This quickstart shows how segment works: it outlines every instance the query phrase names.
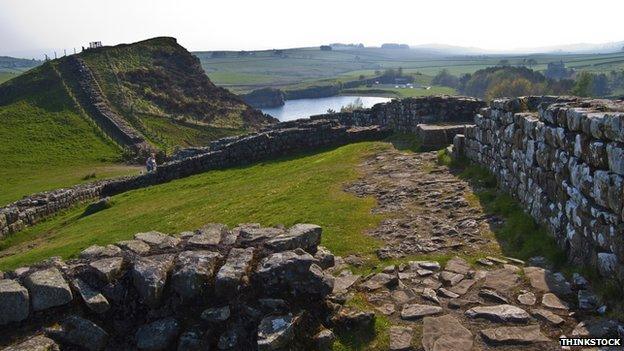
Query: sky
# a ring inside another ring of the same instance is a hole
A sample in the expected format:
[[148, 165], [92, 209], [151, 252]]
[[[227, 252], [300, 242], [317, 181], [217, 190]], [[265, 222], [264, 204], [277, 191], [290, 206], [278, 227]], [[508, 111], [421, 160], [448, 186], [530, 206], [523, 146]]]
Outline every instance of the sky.
[[499, 1], [473, 0], [454, 1], [448, 0], [411, 1], [388, 0], [369, 1], [337, 0], [280, 1], [276, 0], [203, 0], [0, 0], [0, 54], [23, 57], [42, 57], [44, 52], [51, 56], [54, 50], [61, 54], [64, 48], [69, 53], [92, 41], [101, 41], [105, 45], [133, 42], [157, 36], [172, 36], [177, 38], [179, 43], [191, 51], [228, 50], [245, 50], [315, 46], [333, 42], [362, 43], [368, 46], [377, 46], [385, 42], [395, 42], [413, 45], [432, 43], [483, 48], [489, 50], [507, 50], [579, 43], [600, 43], [624, 40], [624, 30], [621, 19], [624, 12], [624, 0], [563, 1], [543, 0]]

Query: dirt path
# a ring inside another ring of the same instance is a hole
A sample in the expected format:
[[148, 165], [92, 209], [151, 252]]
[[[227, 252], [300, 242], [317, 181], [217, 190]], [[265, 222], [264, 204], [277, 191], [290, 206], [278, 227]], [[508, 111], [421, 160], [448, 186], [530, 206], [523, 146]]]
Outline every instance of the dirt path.
[[407, 261], [403, 264], [385, 267], [382, 272], [363, 277], [353, 276], [340, 259], [335, 272], [337, 276], [335, 294], [350, 299], [357, 297], [365, 299], [377, 316], [385, 316], [390, 322], [390, 350], [561, 350], [558, 337], [617, 335], [619, 326], [616, 322], [601, 318], [596, 311], [600, 306], [588, 283], [579, 278], [569, 282], [562, 274], [539, 267], [530, 267], [522, 261], [497, 255], [473, 264], [471, 259], [500, 251], [490, 229], [501, 224], [502, 219], [486, 214], [478, 204], [470, 184], [452, 174], [448, 167], [438, 165], [436, 152], [408, 153], [389, 148], [368, 159], [361, 165], [362, 177], [345, 189], [359, 196], [375, 196], [380, 204], [372, 211], [389, 214], [389, 218], [368, 234], [383, 240], [386, 245], [377, 252], [379, 258], [397, 258], [422, 254], [456, 254], [467, 259], [456, 257], [444, 264], [434, 261]]

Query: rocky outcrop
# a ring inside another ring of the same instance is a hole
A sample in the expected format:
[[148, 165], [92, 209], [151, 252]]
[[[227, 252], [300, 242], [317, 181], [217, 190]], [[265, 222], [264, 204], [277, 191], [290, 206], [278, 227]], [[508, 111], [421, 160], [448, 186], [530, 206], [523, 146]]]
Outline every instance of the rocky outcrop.
[[[467, 129], [466, 137], [457, 137], [456, 148], [470, 159], [488, 168], [497, 178], [501, 188], [518, 198], [528, 213], [551, 230], [560, 246], [566, 250], [572, 263], [593, 265], [604, 277], [614, 277], [624, 282], [624, 242], [621, 235], [624, 231], [624, 102], [608, 100], [585, 100], [569, 97], [522, 97], [524, 98], [495, 100], [475, 117], [475, 127]], [[553, 282], [543, 282], [545, 287], [553, 286]]]
[[259, 108], [276, 107], [283, 106], [285, 102], [284, 93], [280, 89], [268, 88], [262, 88], [240, 96], [245, 102], [254, 107]]
[[[89, 247], [80, 258], [64, 262], [58, 259], [6, 273], [5, 279], [0, 280], [0, 345], [13, 344], [9, 349], [22, 350], [39, 348], [43, 350], [74, 349], [88, 350], [121, 349], [160, 350], [176, 349], [183, 350], [213, 349], [224, 350], [258, 349], [263, 350], [294, 349], [310, 349], [319, 342], [317, 336], [327, 329], [321, 325], [330, 318], [326, 300], [333, 289], [333, 277], [319, 266], [312, 254], [317, 252], [322, 228], [308, 224], [298, 224], [289, 229], [267, 228], [246, 224], [230, 230], [222, 225], [206, 226], [196, 232], [203, 233], [215, 227], [231, 242], [218, 242], [210, 250], [199, 248], [190, 242], [193, 235], [185, 233], [176, 237], [154, 232], [136, 234], [136, 238], [150, 247], [148, 251], [140, 255], [124, 246], [115, 251], [102, 247]], [[263, 239], [250, 242], [241, 233], [253, 230], [264, 233]], [[267, 245], [276, 239], [287, 246]], [[42, 331], [45, 336], [30, 337]], [[161, 245], [165, 240], [172, 245]]]

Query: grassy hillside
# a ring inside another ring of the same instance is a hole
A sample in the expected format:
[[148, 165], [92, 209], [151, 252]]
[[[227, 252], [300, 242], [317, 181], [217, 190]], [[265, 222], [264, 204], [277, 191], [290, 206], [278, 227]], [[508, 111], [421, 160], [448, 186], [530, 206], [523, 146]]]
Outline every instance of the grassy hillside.
[[88, 50], [80, 54], [94, 74], [103, 92], [114, 108], [153, 143], [164, 148], [171, 148], [176, 145], [200, 145], [221, 136], [234, 134], [253, 129], [266, 123], [267, 119], [260, 113], [250, 107], [232, 93], [211, 83], [203, 71], [198, 60], [182, 47], [172, 38], [156, 38], [132, 44]]
[[70, 257], [89, 245], [111, 243], [132, 237], [134, 233], [151, 229], [171, 233], [195, 229], [207, 222], [222, 222], [232, 226], [242, 222], [257, 222], [267, 225], [283, 224], [290, 225], [299, 222], [316, 223], [324, 227], [323, 242], [338, 254], [356, 252], [371, 254], [378, 244], [374, 238], [360, 234], [366, 229], [375, 226], [381, 218], [369, 213], [375, 202], [372, 198], [361, 199], [342, 191], [342, 184], [357, 177], [357, 166], [365, 156], [380, 148], [390, 147], [390, 143], [366, 142], [346, 146], [315, 154], [296, 156], [249, 166], [209, 172], [159, 185], [123, 193], [112, 198], [113, 207], [85, 217], [81, 216], [85, 208], [80, 206], [0, 242], [0, 270], [38, 261], [46, 257], [59, 255], [65, 257]]
[[48, 63], [24, 74], [0, 86], [0, 141], [0, 165], [0, 205], [10, 202], [37, 191], [48, 190], [81, 182], [88, 175], [95, 173], [95, 177], [111, 176], [136, 171], [133, 167], [127, 167], [114, 164], [120, 160], [121, 149], [104, 137], [90, 120], [79, 112], [65, 89], [53, 63]]

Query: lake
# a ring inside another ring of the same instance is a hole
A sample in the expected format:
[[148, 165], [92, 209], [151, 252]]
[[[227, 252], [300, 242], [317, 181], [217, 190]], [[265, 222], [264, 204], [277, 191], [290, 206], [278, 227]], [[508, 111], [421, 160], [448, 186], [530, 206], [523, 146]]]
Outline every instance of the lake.
[[283, 106], [272, 108], [261, 108], [262, 111], [282, 121], [287, 121], [302, 118], [306, 118], [312, 115], [325, 114], [329, 108], [335, 111], [340, 111], [341, 107], [351, 104], [357, 99], [361, 99], [363, 103], [363, 107], [368, 108], [376, 104], [390, 101], [391, 98], [360, 96], [334, 96], [331, 97], [308, 99], [287, 100]]

